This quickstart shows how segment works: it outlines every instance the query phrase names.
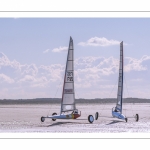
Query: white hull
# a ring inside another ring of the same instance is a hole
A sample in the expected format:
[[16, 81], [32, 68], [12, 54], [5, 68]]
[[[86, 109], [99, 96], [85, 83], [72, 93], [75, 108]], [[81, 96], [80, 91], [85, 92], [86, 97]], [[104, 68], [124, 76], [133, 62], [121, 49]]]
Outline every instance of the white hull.
[[50, 118], [54, 121], [57, 119], [75, 119], [81, 116], [81, 111], [80, 114], [72, 114], [74, 113], [65, 115], [64, 114], [58, 115], [57, 114], [52, 116], [42, 117], [40, 118], [44, 121], [41, 122], [44, 122], [45, 118]]
[[74, 119], [73, 116], [73, 114], [66, 115], [60, 114], [62, 115], [58, 115], [43, 117], [45, 118], [58, 119]]

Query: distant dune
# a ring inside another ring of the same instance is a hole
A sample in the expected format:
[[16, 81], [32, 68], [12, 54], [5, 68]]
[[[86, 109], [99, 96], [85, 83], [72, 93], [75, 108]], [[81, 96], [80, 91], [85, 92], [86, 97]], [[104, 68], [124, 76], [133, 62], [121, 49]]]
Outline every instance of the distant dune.
[[[5, 105], [9, 104], [9, 105], [13, 104], [11, 105], [24, 104], [54, 104], [61, 103], [61, 98], [37, 98], [35, 99], [4, 99], [2, 100], [1, 98], [0, 103], [0, 105]], [[118, 99], [112, 98], [98, 99], [98, 98], [96, 99], [76, 99], [76, 103], [116, 103], [116, 100]], [[150, 99], [133, 98], [132, 98], [125, 98], [124, 100], [123, 98], [123, 103], [150, 103]]]

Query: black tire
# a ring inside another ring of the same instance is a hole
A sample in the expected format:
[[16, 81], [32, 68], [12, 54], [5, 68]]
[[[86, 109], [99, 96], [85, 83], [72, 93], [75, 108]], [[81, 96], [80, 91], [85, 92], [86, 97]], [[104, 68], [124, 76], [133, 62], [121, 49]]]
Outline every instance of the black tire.
[[[55, 115], [57, 115], [57, 113], [53, 113], [52, 116]], [[56, 121], [56, 119], [51, 119], [54, 121]]]
[[42, 123], [43, 121], [44, 123], [45, 119], [42, 115], [41, 120]]
[[98, 120], [99, 114], [97, 111], [95, 114], [95, 120]]
[[91, 115], [88, 116], [88, 121], [91, 123], [93, 123], [94, 119], [95, 118]]
[[125, 118], [126, 123], [128, 120], [128, 118]]
[[139, 120], [139, 115], [137, 113], [135, 116], [135, 121], [138, 122]]

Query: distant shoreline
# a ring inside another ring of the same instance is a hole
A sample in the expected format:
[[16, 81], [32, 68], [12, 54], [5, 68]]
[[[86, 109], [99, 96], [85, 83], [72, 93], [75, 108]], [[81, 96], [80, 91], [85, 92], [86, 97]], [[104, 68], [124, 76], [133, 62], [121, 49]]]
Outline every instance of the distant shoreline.
[[[29, 104], [56, 104], [61, 103], [61, 98], [37, 98], [35, 99], [6, 99], [0, 100], [0, 105], [12, 105]], [[92, 103], [116, 103], [117, 99], [115, 98], [107, 98], [103, 99], [76, 99], [75, 102], [78, 103], [89, 103], [87, 104]], [[133, 98], [124, 98], [123, 101], [123, 103], [150, 103], [150, 99]]]

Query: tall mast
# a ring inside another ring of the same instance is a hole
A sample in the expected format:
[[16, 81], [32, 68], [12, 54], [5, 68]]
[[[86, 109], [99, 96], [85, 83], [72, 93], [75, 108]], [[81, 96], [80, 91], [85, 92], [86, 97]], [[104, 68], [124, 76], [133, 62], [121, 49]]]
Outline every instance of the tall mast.
[[120, 44], [120, 60], [119, 71], [118, 86], [117, 100], [116, 109], [122, 113], [122, 106], [123, 92], [123, 40]]

